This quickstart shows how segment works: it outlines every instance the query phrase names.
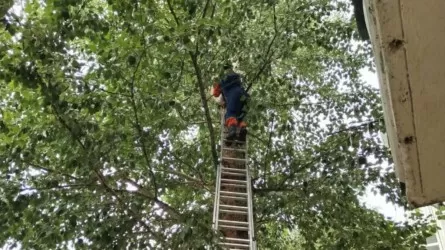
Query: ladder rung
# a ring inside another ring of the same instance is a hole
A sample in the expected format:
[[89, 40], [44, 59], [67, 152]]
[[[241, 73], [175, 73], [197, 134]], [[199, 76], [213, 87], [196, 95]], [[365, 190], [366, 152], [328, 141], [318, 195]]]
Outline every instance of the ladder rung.
[[220, 204], [220, 207], [228, 209], [239, 210], [246, 210], [249, 208], [247, 207], [242, 206], [238, 206], [228, 205]]
[[247, 193], [237, 192], [224, 191], [220, 191], [220, 194], [230, 195], [239, 196], [247, 196]]
[[247, 226], [249, 225], [248, 222], [239, 221], [227, 220], [219, 220], [219, 223], [229, 224], [238, 225], [243, 225]]
[[224, 240], [227, 241], [241, 242], [246, 243], [250, 243], [250, 241], [248, 239], [236, 238], [225, 237]]
[[229, 210], [222, 209], [218, 211], [221, 213], [225, 213], [234, 214], [240, 214], [247, 215], [247, 211], [230, 210]]
[[233, 140], [222, 139], [226, 142], [234, 142], [240, 144], [245, 144], [245, 141]]
[[248, 248], [246, 249], [250, 248], [249, 244], [245, 244], [229, 243], [222, 242], [220, 243], [219, 244], [219, 245], [227, 247], [239, 247]]
[[247, 181], [243, 180], [227, 179], [221, 179], [222, 183], [224, 180], [224, 182], [228, 182], [240, 184], [247, 184]]
[[248, 227], [239, 226], [229, 225], [219, 225], [219, 228], [231, 229], [238, 230], [246, 230], [247, 232], [248, 228]]
[[246, 170], [247, 169], [232, 168], [225, 167], [221, 167], [221, 170], [231, 171], [238, 172], [244, 172], [245, 174]]
[[223, 166], [223, 168], [225, 168], [227, 170], [233, 170], [237, 171], [238, 170], [246, 171], [246, 167], [245, 166], [239, 167], [231, 167], [230, 165], [228, 166]]
[[222, 172], [222, 175], [229, 175], [233, 176], [246, 177], [246, 176], [245, 174], [237, 173], [229, 172], [226, 171]]
[[236, 158], [226, 157], [222, 157], [223, 160], [227, 160], [240, 161], [245, 162], [248, 161], [244, 158]]
[[242, 188], [246, 188], [246, 187], [245, 183], [243, 186], [243, 184], [239, 184], [225, 183], [221, 183], [221, 186], [237, 187]]
[[242, 152], [247, 152], [247, 150], [243, 149], [232, 148], [228, 147], [223, 147], [222, 150], [228, 150]]
[[248, 199], [245, 197], [229, 196], [220, 196], [220, 199], [229, 199], [236, 200], [240, 200], [244, 201]]

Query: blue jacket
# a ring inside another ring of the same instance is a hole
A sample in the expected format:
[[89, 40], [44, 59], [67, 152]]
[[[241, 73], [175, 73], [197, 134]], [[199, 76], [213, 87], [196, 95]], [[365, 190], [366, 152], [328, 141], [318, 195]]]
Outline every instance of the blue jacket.
[[234, 73], [229, 73], [220, 81], [220, 85], [222, 89], [222, 92], [225, 93], [230, 89], [236, 87], [242, 87], [241, 76], [240, 74]]

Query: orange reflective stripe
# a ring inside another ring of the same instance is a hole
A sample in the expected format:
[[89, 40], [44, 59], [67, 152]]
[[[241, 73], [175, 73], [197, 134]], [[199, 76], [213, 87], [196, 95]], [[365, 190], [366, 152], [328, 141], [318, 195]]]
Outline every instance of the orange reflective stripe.
[[225, 122], [225, 126], [237, 126], [238, 123], [236, 118], [234, 117], [231, 117], [227, 118]]

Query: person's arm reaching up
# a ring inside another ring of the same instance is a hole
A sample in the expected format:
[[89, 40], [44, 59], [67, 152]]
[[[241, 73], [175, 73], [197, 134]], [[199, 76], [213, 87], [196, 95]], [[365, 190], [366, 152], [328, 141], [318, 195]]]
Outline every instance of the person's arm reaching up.
[[214, 82], [212, 90], [212, 95], [215, 97], [219, 97], [221, 94], [221, 85], [219, 83], [215, 82]]

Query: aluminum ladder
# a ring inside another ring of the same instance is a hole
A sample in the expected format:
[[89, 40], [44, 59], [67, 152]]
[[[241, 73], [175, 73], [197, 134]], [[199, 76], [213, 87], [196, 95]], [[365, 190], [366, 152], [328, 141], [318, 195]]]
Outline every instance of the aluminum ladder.
[[217, 173], [213, 220], [213, 229], [222, 233], [222, 237], [218, 245], [225, 249], [245, 249], [256, 250], [256, 243], [254, 233], [253, 213], [252, 194], [251, 179], [248, 166], [248, 156], [247, 154], [248, 142], [232, 141], [225, 140], [227, 130], [224, 125], [224, 119], [225, 109], [221, 109], [221, 153], [220, 162]]

